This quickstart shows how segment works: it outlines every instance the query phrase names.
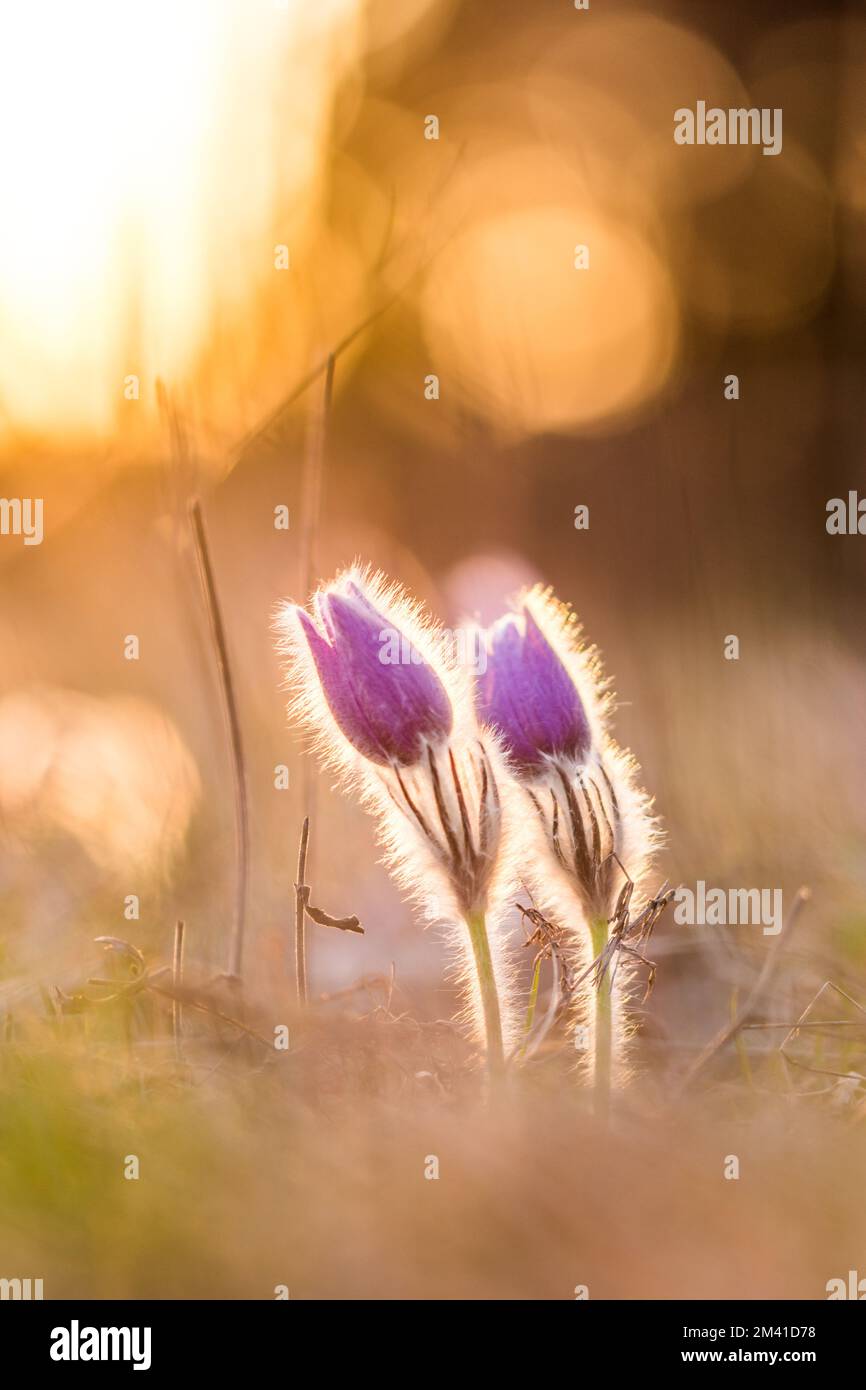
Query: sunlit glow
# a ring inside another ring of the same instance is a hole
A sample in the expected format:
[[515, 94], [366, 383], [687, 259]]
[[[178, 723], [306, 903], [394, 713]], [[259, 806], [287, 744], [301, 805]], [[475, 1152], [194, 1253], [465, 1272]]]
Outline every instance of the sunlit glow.
[[[669, 276], [646, 242], [595, 208], [539, 205], [482, 219], [450, 244], [432, 269], [424, 301], [425, 328], [435, 361], [448, 362], [461, 395], [493, 425], [516, 434], [592, 425], [632, 410], [653, 395], [666, 380], [674, 360], [677, 338], [676, 304]], [[575, 268], [574, 253], [578, 240], [590, 248], [592, 272]]]
[[42, 836], [64, 836], [78, 842], [90, 860], [106, 873], [126, 874], [130, 871], [158, 875], [166, 870], [182, 847], [200, 791], [199, 772], [175, 725], [163, 712], [145, 700], [119, 697], [105, 699], [53, 688], [12, 692], [0, 699], [0, 822], [5, 830], [14, 829], [15, 841], [28, 847]]
[[156, 374], [175, 382], [189, 371], [212, 326], [226, 317], [274, 267], [273, 241], [297, 242], [306, 223], [334, 83], [351, 49], [356, 0], [332, 0], [309, 7], [299, 0], [150, 0], [146, 7], [128, 0], [90, 0], [76, 5], [50, 0], [48, 4], [4, 6], [0, 12], [0, 172], [4, 209], [0, 228], [0, 430], [71, 428], [108, 431], [124, 409], [124, 378], [137, 374], [146, 407]]

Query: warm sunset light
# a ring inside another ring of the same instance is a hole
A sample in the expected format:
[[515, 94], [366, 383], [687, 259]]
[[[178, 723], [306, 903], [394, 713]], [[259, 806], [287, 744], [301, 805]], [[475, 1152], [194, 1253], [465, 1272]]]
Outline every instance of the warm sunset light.
[[[0, 432], [70, 428], [105, 433], [123, 406], [125, 378], [138, 375], [141, 397], [150, 396], [155, 375], [176, 382], [190, 370], [212, 323], [248, 299], [257, 281], [272, 272], [274, 240], [294, 242], [309, 221], [332, 84], [352, 46], [354, 0], [333, 0], [326, 6], [268, 0], [152, 0], [144, 7], [129, 0], [90, 0], [82, 6], [57, 4], [4, 6], [0, 15], [0, 178], [5, 206], [0, 231]], [[294, 53], [291, 83], [280, 76]]]
[[[862, 611], [866, 580], [866, 23], [849, 0], [535, 0], [0, 0], [0, 1316], [14, 1363], [114, 1361], [202, 1382], [293, 1373], [320, 1341], [306, 1305], [380, 1302], [574, 1303], [571, 1320], [620, 1378], [701, 1362], [816, 1362], [835, 1390], [862, 1359], [861, 1325], [828, 1302], [866, 1299], [866, 649]], [[434, 1314], [423, 1360], [451, 1351]], [[5, 1300], [44, 1302], [44, 1309], [2, 1319]], [[351, 1337], [326, 1339], [327, 1370]], [[492, 1338], [475, 1337], [489, 1378]]]

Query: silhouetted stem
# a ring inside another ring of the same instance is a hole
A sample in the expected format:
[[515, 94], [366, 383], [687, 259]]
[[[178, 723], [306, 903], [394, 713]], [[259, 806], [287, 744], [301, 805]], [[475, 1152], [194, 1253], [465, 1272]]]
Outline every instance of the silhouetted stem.
[[[327, 359], [321, 402], [313, 406], [308, 425], [303, 475], [301, 536], [299, 550], [299, 578], [301, 592], [306, 599], [315, 587], [318, 541], [320, 528], [327, 446], [327, 437], [334, 382], [335, 357], [332, 352]], [[307, 998], [306, 965], [306, 934], [305, 913], [303, 903], [295, 913], [296, 971], [299, 1002], [303, 1004]], [[307, 757], [303, 760], [301, 776], [301, 808], [308, 819], [316, 814], [316, 785], [313, 760]], [[306, 862], [306, 841], [304, 841], [304, 853]], [[303, 884], [304, 880], [299, 874], [299, 882]]]
[[310, 818], [306, 816], [303, 823], [298, 855], [297, 878], [295, 885], [295, 916], [294, 921], [297, 998], [299, 1004], [305, 1005], [307, 1000], [306, 951], [305, 914], [306, 905], [305, 881], [309, 834]]
[[[611, 973], [608, 969], [595, 987], [594, 1088], [595, 1111], [598, 1116], [604, 1118], [609, 1113], [612, 1057], [612, 1016]], [[593, 957], [597, 959], [608, 943], [608, 922], [604, 919], [596, 919], [590, 923]]]
[[465, 919], [470, 936], [481, 997], [485, 1028], [488, 1067], [492, 1076], [501, 1074], [504, 1067], [504, 1058], [499, 1001], [484, 914], [480, 912], [469, 913]]
[[236, 864], [236, 889], [234, 918], [227, 971], [229, 979], [239, 981], [241, 976], [246, 908], [249, 834], [246, 783], [242, 736], [228, 652], [228, 647], [216, 589], [200, 502], [193, 498], [189, 508], [191, 525], [205, 601], [208, 612], [216, 656], [229, 739], [235, 792]]

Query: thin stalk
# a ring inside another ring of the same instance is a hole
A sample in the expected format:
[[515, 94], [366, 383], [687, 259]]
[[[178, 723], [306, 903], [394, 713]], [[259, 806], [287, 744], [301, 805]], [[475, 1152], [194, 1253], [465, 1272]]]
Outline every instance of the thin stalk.
[[[676, 1090], [674, 1099], [678, 1099], [693, 1083], [698, 1075], [737, 1034], [744, 1026], [753, 1023], [758, 1004], [777, 968], [783, 951], [789, 945], [800, 911], [811, 895], [808, 887], [801, 886], [792, 903], [781, 933], [775, 936], [756, 980], [736, 1018], [728, 1024], [709, 1042], [689, 1068]], [[787, 1037], [780, 1046], [783, 1050]]]
[[470, 936], [481, 997], [485, 1028], [488, 1067], [491, 1075], [500, 1076], [504, 1069], [504, 1056], [499, 1001], [484, 913], [477, 911], [468, 914], [465, 920]]
[[[750, 1088], [754, 1087], [752, 1071], [744, 1038], [741, 1030], [734, 1036], [734, 1044], [744, 1081]], [[732, 1022], [737, 1019], [738, 1013], [739, 989], [735, 986], [731, 993], [729, 1013]]]
[[313, 409], [308, 425], [303, 476], [303, 511], [299, 555], [303, 597], [307, 598], [313, 585], [317, 560], [318, 537], [322, 506], [328, 425], [333, 393], [335, 358], [332, 352], [327, 359], [321, 400]]
[[[594, 1099], [596, 1115], [605, 1119], [609, 1113], [610, 1101], [612, 1057], [612, 1014], [611, 973], [608, 969], [595, 986], [594, 1073]], [[593, 955], [595, 959], [603, 952], [608, 940], [608, 923], [606, 919], [600, 918], [592, 921], [590, 925]]]
[[[381, 302], [371, 313], [358, 323], [336, 344], [325, 361], [321, 362], [295, 384], [273, 410], [250, 429], [235, 445], [229, 453], [234, 462], [255, 442], [273, 435], [285, 421], [293, 405], [322, 374], [332, 372], [334, 361], [346, 351], [356, 339], [398, 303], [434, 262], [436, 258], [454, 238], [456, 231], [452, 229], [445, 238], [402, 282], [401, 287]], [[409, 245], [411, 234], [389, 249], [394, 220], [389, 219], [385, 241], [374, 264], [374, 273], [380, 273]], [[462, 161], [466, 146], [460, 146], [454, 160], [437, 187], [432, 190], [429, 206], [432, 210], [436, 196], [443, 193]]]
[[235, 909], [227, 972], [230, 979], [238, 982], [241, 978], [246, 909], [249, 851], [249, 823], [243, 742], [224, 626], [216, 589], [200, 502], [196, 497], [189, 504], [190, 519], [206, 606], [215, 650], [229, 740], [235, 793], [236, 877]]
[[[327, 359], [321, 400], [313, 409], [308, 425], [303, 475], [302, 518], [299, 551], [299, 578], [301, 595], [306, 599], [315, 586], [318, 544], [324, 488], [328, 423], [333, 393], [335, 356], [332, 352]], [[302, 904], [299, 910], [296, 902], [294, 927], [298, 1000], [303, 1004], [307, 999], [306, 960], [306, 921]], [[313, 760], [307, 757], [303, 762], [301, 778], [301, 805], [307, 821], [316, 812], [316, 785]], [[306, 863], [307, 837], [302, 835]], [[299, 884], [305, 881], [299, 866]]]
[[295, 889], [294, 930], [297, 1002], [301, 1005], [307, 1004], [306, 943], [305, 925], [306, 907], [306, 867], [309, 839], [310, 817], [306, 816], [303, 822], [298, 856], [297, 877]]
[[520, 1051], [519, 1058], [523, 1059], [534, 1022], [539, 989], [542, 960], [540, 952], [534, 966], [524, 1026], [523, 1042]]

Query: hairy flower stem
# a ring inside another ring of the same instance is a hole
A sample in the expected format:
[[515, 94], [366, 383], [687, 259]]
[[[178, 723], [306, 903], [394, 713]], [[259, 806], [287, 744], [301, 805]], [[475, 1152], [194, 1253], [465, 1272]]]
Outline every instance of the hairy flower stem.
[[[595, 987], [594, 1089], [595, 1113], [600, 1118], [605, 1119], [609, 1113], [610, 1101], [612, 1050], [612, 1004], [610, 971], [606, 971]], [[596, 917], [590, 924], [593, 954], [596, 959], [605, 948], [608, 938], [608, 923], [606, 919]]]
[[478, 911], [467, 914], [466, 921], [472, 946], [484, 1014], [488, 1068], [491, 1076], [500, 1076], [504, 1069], [504, 1056], [499, 1002], [484, 914]]

